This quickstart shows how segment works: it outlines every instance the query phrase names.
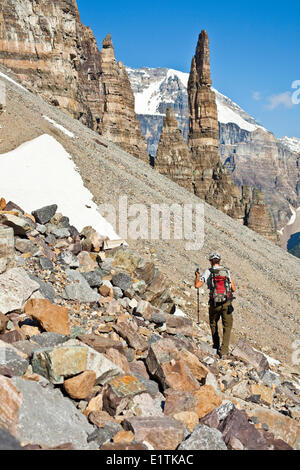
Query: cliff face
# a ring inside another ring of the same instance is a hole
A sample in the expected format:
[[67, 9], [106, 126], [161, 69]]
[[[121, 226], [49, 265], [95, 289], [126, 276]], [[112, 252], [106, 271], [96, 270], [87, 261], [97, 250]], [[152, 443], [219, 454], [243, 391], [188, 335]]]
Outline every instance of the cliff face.
[[0, 63], [13, 70], [22, 83], [31, 90], [38, 93], [51, 104], [59, 107], [72, 116], [113, 141], [127, 151], [144, 160], [148, 160], [145, 141], [140, 132], [140, 126], [134, 110], [134, 98], [124, 65], [116, 63], [111, 40], [105, 40], [101, 55], [91, 29], [81, 23], [76, 0], [60, 0], [56, 1], [40, 0], [2, 0], [0, 6]]
[[133, 155], [140, 158], [149, 164], [149, 159], [146, 141], [141, 133], [139, 121], [135, 113], [135, 108], [134, 97], [125, 67], [121, 62], [117, 63], [115, 56], [112, 40], [110, 34], [103, 40], [103, 47], [101, 53], [101, 79], [104, 90], [104, 112], [102, 126], [102, 135], [122, 148]]
[[155, 169], [160, 173], [170, 178], [179, 185], [184, 187], [189, 191], [193, 191], [192, 174], [191, 153], [186, 143], [181, 131], [178, 127], [178, 125], [173, 108], [168, 108], [163, 123], [163, 127], [160, 139], [157, 153], [155, 161]]

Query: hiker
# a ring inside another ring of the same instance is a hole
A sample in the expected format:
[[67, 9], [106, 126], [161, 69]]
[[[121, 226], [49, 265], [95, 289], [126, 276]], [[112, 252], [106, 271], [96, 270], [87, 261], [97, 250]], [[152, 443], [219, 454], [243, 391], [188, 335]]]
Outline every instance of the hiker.
[[[198, 268], [196, 271], [195, 288], [200, 289], [206, 282], [210, 292], [209, 305], [209, 319], [213, 342], [213, 348], [217, 349], [217, 352], [220, 358], [225, 358], [229, 353], [230, 336], [233, 324], [233, 318], [232, 314], [233, 310], [232, 303], [233, 298], [232, 293], [236, 291], [236, 288], [232, 278], [231, 278], [229, 269], [221, 265], [221, 256], [216, 252], [209, 255], [209, 260], [211, 264], [211, 268], [204, 271], [201, 276]], [[223, 330], [223, 342], [221, 348], [218, 327], [218, 322], [221, 316], [222, 318]]]

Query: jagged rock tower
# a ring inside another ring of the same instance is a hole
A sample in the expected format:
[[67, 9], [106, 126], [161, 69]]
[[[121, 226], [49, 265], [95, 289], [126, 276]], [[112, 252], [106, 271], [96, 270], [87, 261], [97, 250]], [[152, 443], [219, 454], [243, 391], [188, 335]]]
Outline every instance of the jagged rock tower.
[[162, 132], [160, 138], [158, 149], [155, 161], [155, 169], [160, 173], [168, 177], [181, 186], [182, 186], [189, 191], [193, 192], [192, 176], [191, 153], [186, 143], [182, 133], [178, 126], [174, 109], [172, 108], [167, 108], [166, 112], [166, 116], [164, 119]]
[[209, 39], [206, 31], [202, 31], [199, 37], [195, 56], [193, 57], [188, 85], [189, 107], [189, 144], [192, 154], [193, 178], [194, 191], [196, 195], [227, 214], [243, 223], [244, 215], [243, 207], [241, 195], [239, 188], [234, 184], [222, 163], [218, 152], [219, 148], [219, 135], [218, 114], [215, 95], [211, 88], [212, 83], [210, 69], [210, 62]]
[[140, 124], [135, 112], [135, 102], [128, 75], [122, 62], [117, 63], [111, 36], [109, 33], [103, 41], [103, 47], [101, 53], [101, 81], [104, 88], [104, 112], [101, 132], [104, 137], [118, 145], [126, 151], [148, 163], [149, 163], [149, 156], [147, 152], [147, 146], [145, 138], [141, 135]]
[[269, 209], [264, 199], [264, 195], [258, 189], [254, 189], [252, 195], [252, 200], [250, 206], [249, 212], [246, 217], [246, 225], [251, 229], [262, 235], [269, 240], [279, 245], [280, 245], [280, 240], [275, 228], [273, 219]]

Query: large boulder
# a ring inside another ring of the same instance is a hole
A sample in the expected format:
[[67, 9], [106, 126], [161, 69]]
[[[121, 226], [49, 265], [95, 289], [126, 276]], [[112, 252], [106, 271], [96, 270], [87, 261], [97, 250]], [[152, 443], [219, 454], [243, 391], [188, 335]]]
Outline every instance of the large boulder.
[[25, 304], [34, 292], [38, 291], [40, 287], [38, 283], [30, 279], [30, 278], [24, 269], [20, 268], [13, 268], [0, 275], [0, 311], [4, 314], [17, 310], [20, 310], [24, 308]]
[[52, 303], [47, 299], [32, 299], [26, 302], [25, 309], [25, 313], [30, 317], [38, 321], [42, 328], [47, 332], [58, 333], [62, 335], [70, 335], [69, 318], [69, 313], [68, 308], [61, 307]]

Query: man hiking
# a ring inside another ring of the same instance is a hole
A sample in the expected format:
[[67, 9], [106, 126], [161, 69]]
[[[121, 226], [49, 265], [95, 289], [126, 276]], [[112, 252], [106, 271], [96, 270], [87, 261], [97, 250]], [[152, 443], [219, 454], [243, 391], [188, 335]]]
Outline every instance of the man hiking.
[[[235, 285], [231, 277], [229, 269], [221, 265], [221, 257], [216, 251], [209, 256], [209, 260], [211, 264], [211, 268], [204, 271], [201, 276], [198, 268], [196, 272], [195, 287], [199, 290], [206, 282], [210, 292], [209, 305], [209, 319], [213, 342], [213, 346], [217, 351], [220, 358], [225, 358], [229, 353], [230, 336], [233, 324], [233, 319], [232, 314], [233, 310], [232, 303], [233, 298], [232, 293], [236, 291]], [[218, 322], [221, 316], [222, 318], [223, 330], [223, 342], [221, 348], [218, 327]]]

